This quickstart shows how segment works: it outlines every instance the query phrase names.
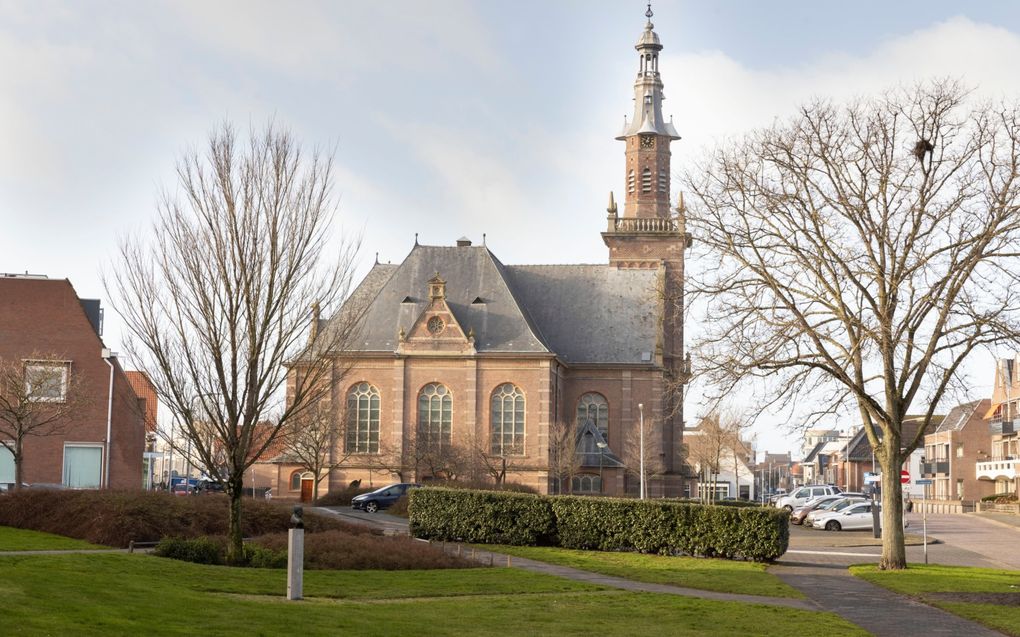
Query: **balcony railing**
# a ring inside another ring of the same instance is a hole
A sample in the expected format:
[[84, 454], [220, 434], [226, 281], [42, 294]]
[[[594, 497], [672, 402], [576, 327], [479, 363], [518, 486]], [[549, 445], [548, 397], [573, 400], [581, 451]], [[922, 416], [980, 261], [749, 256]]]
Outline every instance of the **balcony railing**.
[[979, 479], [985, 479], [994, 480], [1002, 478], [1007, 479], [1013, 479], [1017, 477], [1017, 470], [1020, 465], [1020, 460], [1013, 456], [1007, 456], [997, 457], [981, 460], [976, 463], [976, 477]]
[[1005, 435], [1017, 433], [1017, 419], [1004, 419], [1000, 417], [991, 419], [990, 424], [990, 433], [993, 435]]
[[949, 474], [949, 460], [945, 461], [940, 461], [926, 462], [921, 464], [921, 472], [924, 477], [931, 477], [938, 474]]

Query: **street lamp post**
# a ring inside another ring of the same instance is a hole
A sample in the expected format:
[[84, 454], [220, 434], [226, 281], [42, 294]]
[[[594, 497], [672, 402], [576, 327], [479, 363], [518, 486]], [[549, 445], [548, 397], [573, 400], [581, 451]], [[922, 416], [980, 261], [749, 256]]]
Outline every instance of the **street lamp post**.
[[609, 446], [604, 442], [597, 442], [597, 447], [599, 448], [600, 460], [600, 470], [599, 474], [600, 482], [600, 493], [604, 493], [603, 468], [603, 462], [605, 449]]
[[639, 466], [640, 474], [639, 487], [640, 499], [644, 500], [646, 496], [645, 475], [645, 460], [644, 437], [643, 414], [643, 403], [638, 403], [639, 415]]

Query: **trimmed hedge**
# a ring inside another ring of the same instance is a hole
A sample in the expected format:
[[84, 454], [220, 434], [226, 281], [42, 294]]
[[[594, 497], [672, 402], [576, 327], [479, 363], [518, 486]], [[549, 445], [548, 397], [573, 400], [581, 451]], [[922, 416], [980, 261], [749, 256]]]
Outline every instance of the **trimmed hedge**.
[[550, 499], [542, 496], [510, 492], [478, 491], [429, 487], [409, 491], [410, 531], [414, 537], [439, 540], [458, 540], [475, 543], [521, 545], [548, 544], [554, 534], [555, 524]]
[[420, 538], [515, 545], [549, 543], [567, 548], [609, 551], [634, 551], [669, 555], [682, 554], [707, 557], [740, 558], [756, 561], [773, 561], [786, 552], [789, 540], [788, 512], [772, 508], [715, 506], [655, 500], [639, 500], [566, 496], [530, 496], [423, 488], [410, 492], [410, 528], [413, 535]]

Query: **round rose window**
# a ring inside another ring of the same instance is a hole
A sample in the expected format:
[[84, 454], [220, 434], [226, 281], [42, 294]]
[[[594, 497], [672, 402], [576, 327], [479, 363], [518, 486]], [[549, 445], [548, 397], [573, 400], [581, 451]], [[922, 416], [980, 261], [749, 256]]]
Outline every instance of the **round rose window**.
[[439, 335], [445, 328], [445, 324], [442, 318], [435, 316], [429, 319], [427, 323], [427, 328], [429, 332], [433, 335]]

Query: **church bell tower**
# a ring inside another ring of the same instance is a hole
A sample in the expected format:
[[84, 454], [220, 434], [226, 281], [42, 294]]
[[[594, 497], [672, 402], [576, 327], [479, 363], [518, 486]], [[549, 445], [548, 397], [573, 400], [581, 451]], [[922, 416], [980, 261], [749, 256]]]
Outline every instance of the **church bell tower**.
[[656, 361], [664, 369], [663, 400], [660, 413], [667, 470], [677, 489], [683, 480], [683, 460], [681, 456], [683, 429], [683, 391], [690, 374], [689, 360], [684, 357], [683, 326], [684, 251], [691, 243], [685, 227], [682, 195], [676, 208], [670, 207], [670, 144], [680, 138], [672, 122], [665, 119], [662, 112], [663, 85], [659, 71], [659, 54], [663, 48], [651, 22], [652, 12], [649, 4], [646, 25], [636, 45], [639, 63], [634, 88], [634, 110], [632, 120], [626, 120], [617, 138], [625, 143], [625, 193], [623, 215], [619, 214], [615, 197], [610, 193], [607, 211], [607, 228], [602, 237], [609, 250], [609, 265], [621, 269], [657, 269], [659, 274], [660, 287], [655, 291], [662, 308], [661, 330]]

